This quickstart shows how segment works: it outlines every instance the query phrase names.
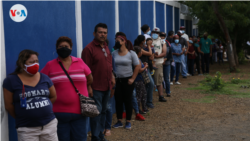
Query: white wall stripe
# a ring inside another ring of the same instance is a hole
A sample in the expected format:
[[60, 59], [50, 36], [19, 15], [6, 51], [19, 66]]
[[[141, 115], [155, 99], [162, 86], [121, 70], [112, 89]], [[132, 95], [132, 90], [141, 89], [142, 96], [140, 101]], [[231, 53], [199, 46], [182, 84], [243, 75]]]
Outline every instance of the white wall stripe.
[[115, 24], [116, 28], [115, 26], [115, 32], [119, 32], [119, 4], [118, 0], [116, 0], [115, 3]]
[[142, 1], [138, 0], [138, 35], [141, 35], [141, 29], [140, 31], [141, 25], [141, 2]]
[[176, 32], [175, 29], [175, 10], [174, 9], [175, 7], [173, 5], [173, 28], [174, 34]]
[[153, 28], [157, 27], [156, 26], [156, 7], [155, 0], [153, 2], [153, 25], [154, 27]]
[[166, 4], [164, 4], [164, 21], [165, 25], [164, 23], [165, 29], [165, 34], [167, 32], [167, 28], [166, 24], [167, 26], [166, 15]]
[[[4, 79], [6, 76], [6, 67], [5, 50], [5, 46], [4, 29], [3, 14], [2, 1], [0, 1], [0, 16], [1, 24], [0, 30], [1, 44], [1, 48], [0, 59], [1, 57], [0, 66], [1, 66], [0, 73], [0, 84], [2, 87], [2, 83]], [[7, 141], [9, 140], [8, 117], [7, 111], [5, 109], [3, 95], [3, 90], [1, 86], [1, 94], [0, 98], [1, 106], [1, 120], [0, 133], [0, 137], [1, 141]]]
[[81, 58], [79, 57], [81, 57], [81, 53], [83, 49], [82, 29], [82, 24], [81, 9], [81, 1], [76, 0], [75, 3], [75, 9], [76, 25], [76, 40], [77, 44], [76, 42], [77, 46], [77, 57]]

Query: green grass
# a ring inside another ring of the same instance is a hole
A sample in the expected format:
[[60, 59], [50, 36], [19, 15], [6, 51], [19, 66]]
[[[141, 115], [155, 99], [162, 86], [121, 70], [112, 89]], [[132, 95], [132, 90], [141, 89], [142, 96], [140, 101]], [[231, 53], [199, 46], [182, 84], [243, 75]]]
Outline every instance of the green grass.
[[200, 81], [199, 85], [196, 87], [192, 87], [186, 88], [189, 90], [198, 90], [201, 92], [199, 93], [208, 94], [213, 94], [230, 95], [234, 95], [231, 97], [242, 98], [250, 98], [250, 88], [241, 88], [242, 84], [244, 86], [249, 86], [250, 84], [250, 80], [240, 80], [240, 83], [238, 84], [233, 84], [230, 82], [225, 83], [225, 87], [223, 89], [214, 91], [211, 91], [208, 86], [203, 82], [205, 81]]
[[217, 100], [214, 99], [217, 97], [213, 96], [206, 96], [200, 99], [181, 99], [184, 101], [198, 103], [213, 103]]

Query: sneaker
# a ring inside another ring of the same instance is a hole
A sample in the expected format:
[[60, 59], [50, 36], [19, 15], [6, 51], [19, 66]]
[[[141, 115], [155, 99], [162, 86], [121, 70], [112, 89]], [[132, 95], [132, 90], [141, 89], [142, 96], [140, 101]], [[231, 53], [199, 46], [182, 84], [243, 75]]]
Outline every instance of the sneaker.
[[147, 113], [148, 112], [150, 111], [147, 109], [146, 110], [142, 110]]
[[139, 113], [142, 114], [146, 114], [146, 112], [139, 110]]
[[198, 76], [203, 76], [203, 74], [198, 74]]
[[170, 82], [170, 85], [173, 85], [173, 82]]
[[160, 97], [159, 98], [159, 102], [166, 102], [167, 100], [162, 96]]
[[131, 123], [130, 122], [126, 122], [125, 129], [127, 129], [131, 130]]
[[126, 112], [123, 112], [123, 116], [122, 116], [124, 120], [126, 117]]
[[171, 97], [171, 95], [169, 94], [167, 94], [167, 97]]
[[187, 76], [191, 76], [188, 72], [187, 75]]
[[118, 128], [123, 127], [123, 125], [121, 121], [118, 121], [114, 126], [113, 124], [113, 128]]
[[151, 75], [154, 75], [155, 71], [156, 70], [152, 70]]
[[178, 82], [175, 82], [176, 85], [180, 85], [182, 83]]
[[155, 107], [152, 105], [147, 105], [147, 107], [153, 109]]
[[135, 120], [144, 121], [145, 119], [141, 114], [137, 114], [135, 118]]

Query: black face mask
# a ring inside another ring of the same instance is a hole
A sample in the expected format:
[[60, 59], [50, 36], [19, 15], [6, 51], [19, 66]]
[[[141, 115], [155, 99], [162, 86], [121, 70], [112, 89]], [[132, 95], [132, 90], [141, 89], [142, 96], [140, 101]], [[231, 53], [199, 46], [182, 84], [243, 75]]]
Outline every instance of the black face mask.
[[66, 47], [62, 47], [62, 48], [57, 49], [57, 54], [62, 58], [66, 58], [70, 55], [72, 50]]
[[122, 45], [121, 45], [119, 41], [118, 40], [115, 44], [115, 48], [118, 49], [120, 49]]

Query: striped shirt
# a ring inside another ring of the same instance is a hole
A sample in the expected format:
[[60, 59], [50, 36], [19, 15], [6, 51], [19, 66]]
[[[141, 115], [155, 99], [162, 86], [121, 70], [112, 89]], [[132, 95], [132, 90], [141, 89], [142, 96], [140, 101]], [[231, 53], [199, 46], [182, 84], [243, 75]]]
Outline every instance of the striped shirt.
[[[53, 105], [53, 111], [55, 112], [72, 113], [79, 114], [81, 113], [80, 108], [80, 103], [78, 95], [77, 95], [73, 86], [70, 82], [67, 76], [64, 72], [59, 63], [60, 60], [58, 58], [51, 61], [49, 61], [41, 71], [41, 73], [48, 75], [54, 84], [56, 91], [57, 95], [57, 99], [55, 103]], [[71, 56], [72, 60], [72, 62], [68, 70], [68, 72], [76, 87], [80, 92], [83, 95], [88, 97], [87, 84], [87, 80], [86, 76], [87, 76], [92, 73], [91, 72], [88, 66], [84, 63], [82, 59]]]

